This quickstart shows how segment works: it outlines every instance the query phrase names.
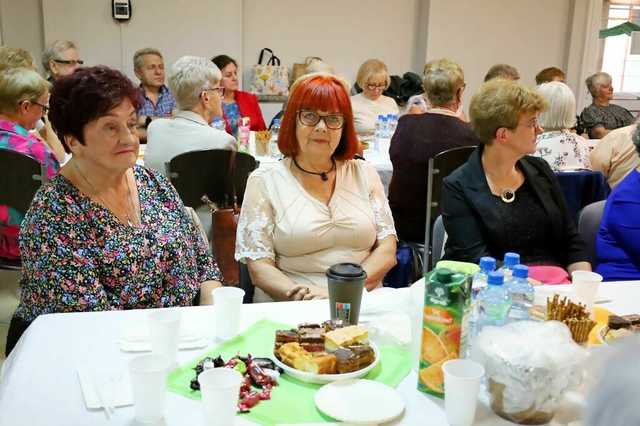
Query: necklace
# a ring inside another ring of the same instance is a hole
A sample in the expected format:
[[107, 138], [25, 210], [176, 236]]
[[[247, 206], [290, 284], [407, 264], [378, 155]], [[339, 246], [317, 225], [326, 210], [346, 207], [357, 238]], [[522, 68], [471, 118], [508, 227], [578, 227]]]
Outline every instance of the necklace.
[[325, 172], [314, 172], [306, 170], [300, 166], [297, 162], [295, 158], [293, 158], [293, 161], [296, 167], [303, 172], [309, 174], [315, 175], [319, 175], [323, 182], [324, 181], [328, 181], [328, 174], [334, 171], [336, 167], [336, 164], [334, 159], [332, 157], [332, 168]]
[[[136, 217], [135, 221], [128, 212], [132, 211], [137, 213], [132, 198], [132, 194], [129, 181], [127, 178], [127, 188], [129, 205], [130, 209], [123, 208], [120, 204], [121, 210], [125, 213], [127, 220], [127, 224], [132, 227], [140, 225], [140, 220]], [[110, 204], [106, 202], [104, 198], [99, 195], [96, 189], [88, 179], [82, 172], [79, 167], [75, 162], [71, 162], [76, 170], [93, 192], [98, 199], [103, 205], [107, 207], [110, 211], [115, 212], [115, 211]]]
[[[506, 187], [508, 188], [497, 188], [500, 193], [500, 198], [502, 202], [509, 204], [515, 201], [516, 196], [516, 192], [514, 189]], [[496, 186], [494, 182], [492, 182], [490, 173], [485, 171], [488, 183]]]

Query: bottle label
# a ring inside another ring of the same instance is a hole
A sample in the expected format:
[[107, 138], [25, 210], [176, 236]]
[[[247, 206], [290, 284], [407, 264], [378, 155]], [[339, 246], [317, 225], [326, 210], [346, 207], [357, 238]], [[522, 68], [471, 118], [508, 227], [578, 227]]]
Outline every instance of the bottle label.
[[336, 302], [335, 306], [336, 314], [336, 319], [344, 321], [346, 323], [350, 323], [350, 319], [351, 305], [350, 303], [346, 303]]

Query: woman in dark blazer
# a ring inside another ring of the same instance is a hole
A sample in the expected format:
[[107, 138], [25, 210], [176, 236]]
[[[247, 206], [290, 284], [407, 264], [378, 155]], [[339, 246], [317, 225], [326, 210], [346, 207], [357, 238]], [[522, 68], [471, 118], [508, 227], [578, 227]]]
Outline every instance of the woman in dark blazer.
[[584, 244], [568, 211], [562, 192], [552, 171], [544, 160], [529, 156], [535, 151], [537, 135], [542, 132], [537, 120], [538, 113], [546, 108], [546, 103], [539, 93], [516, 82], [503, 80], [493, 80], [484, 84], [471, 101], [470, 116], [473, 129], [482, 143], [470, 157], [468, 161], [444, 180], [442, 196], [443, 222], [448, 235], [444, 258], [477, 263], [482, 256], [503, 257], [506, 251], [520, 252], [522, 263], [533, 265], [553, 265], [563, 267], [570, 273], [575, 270], [591, 270]]

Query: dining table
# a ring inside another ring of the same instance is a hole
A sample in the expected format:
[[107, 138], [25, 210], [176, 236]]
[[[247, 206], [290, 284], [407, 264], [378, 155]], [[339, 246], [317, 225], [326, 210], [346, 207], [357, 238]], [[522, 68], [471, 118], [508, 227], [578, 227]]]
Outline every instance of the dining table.
[[[0, 425], [68, 425], [134, 425], [134, 409], [131, 405], [117, 408], [108, 420], [102, 410], [86, 408], [77, 372], [80, 367], [116, 371], [126, 369], [128, 363], [140, 354], [122, 351], [119, 344], [123, 330], [145, 321], [151, 310], [137, 310], [41, 314], [29, 327], [3, 365], [0, 377]], [[379, 326], [385, 315], [408, 315], [412, 338], [402, 347], [411, 354], [409, 371], [396, 388], [405, 405], [404, 414], [387, 425], [418, 425], [447, 426], [443, 400], [418, 391], [416, 370], [420, 341], [415, 337], [420, 335], [424, 289], [424, 282], [423, 278], [410, 287], [401, 289], [384, 288], [365, 294], [360, 318], [363, 325]], [[308, 322], [321, 322], [329, 319], [329, 304], [327, 300], [242, 304], [240, 333], [260, 321], [268, 320], [291, 325]], [[177, 362], [183, 364], [199, 357], [223, 343], [215, 338], [215, 305], [177, 308], [182, 313], [182, 321], [198, 326], [207, 340], [206, 348], [178, 351]], [[619, 315], [639, 313], [640, 282], [607, 282], [601, 285], [596, 303]], [[201, 402], [167, 391], [163, 425], [205, 425]], [[489, 408], [486, 394], [481, 392], [474, 425], [485, 426], [511, 425], [512, 423], [497, 416]], [[557, 285], [536, 287], [536, 299], [553, 294], [571, 294], [572, 285]], [[240, 413], [236, 418], [235, 426], [257, 424]], [[384, 337], [384, 333], [370, 336], [373, 342]], [[285, 424], [276, 419], [265, 424]], [[333, 424], [329, 418], [320, 424]], [[260, 404], [269, 404], [268, 399]]]

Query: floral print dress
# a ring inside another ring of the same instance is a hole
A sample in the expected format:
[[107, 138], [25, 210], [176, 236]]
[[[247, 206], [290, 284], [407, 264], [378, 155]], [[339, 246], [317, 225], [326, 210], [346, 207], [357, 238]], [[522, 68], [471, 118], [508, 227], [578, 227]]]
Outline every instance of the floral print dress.
[[21, 299], [15, 316], [30, 323], [39, 315], [48, 313], [166, 307], [191, 305], [203, 280], [221, 280], [221, 274], [205, 243], [187, 214], [177, 192], [164, 177], [140, 166], [134, 166], [134, 172], [139, 196], [142, 225], [138, 228], [123, 224], [109, 211], [83, 194], [62, 175], [57, 176], [37, 193], [22, 225], [20, 239], [23, 264], [23, 274], [21, 282]]
[[550, 166], [554, 172], [566, 170], [577, 170], [582, 169], [587, 170], [591, 170], [590, 154], [587, 142], [584, 138], [567, 130], [560, 131], [551, 131], [540, 134], [537, 138], [536, 152], [532, 155], [543, 158]]

